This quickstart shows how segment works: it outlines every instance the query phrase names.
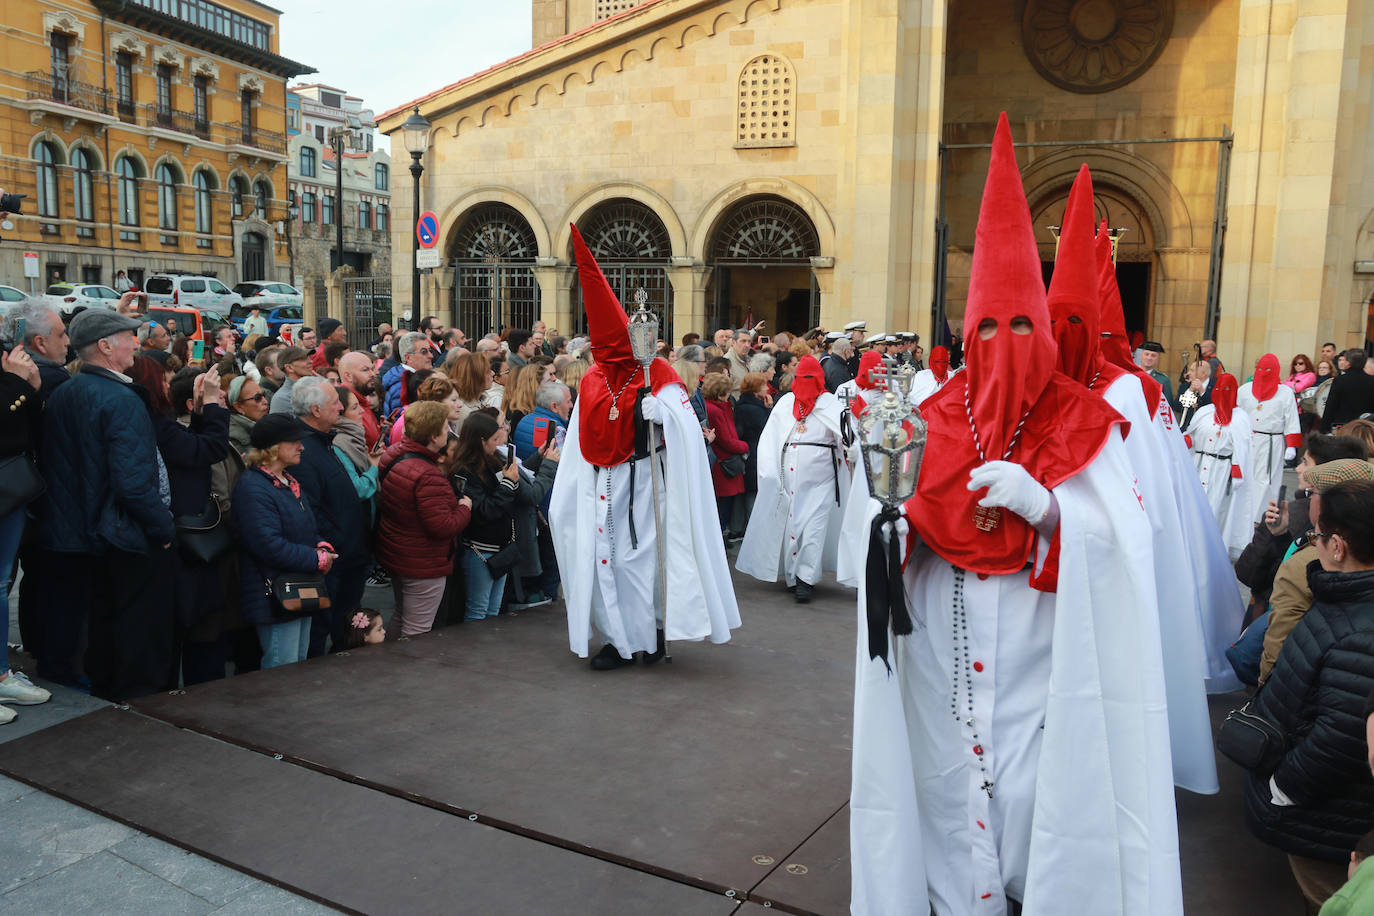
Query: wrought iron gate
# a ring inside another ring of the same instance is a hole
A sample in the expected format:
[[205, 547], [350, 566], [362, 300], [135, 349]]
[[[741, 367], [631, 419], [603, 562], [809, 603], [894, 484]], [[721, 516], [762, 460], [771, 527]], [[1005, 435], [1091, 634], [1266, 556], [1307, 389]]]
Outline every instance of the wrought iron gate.
[[[612, 290], [629, 313], [635, 310], [635, 292], [642, 287], [648, 295], [647, 308], [656, 315], [659, 322], [659, 336], [673, 346], [675, 341], [672, 324], [672, 290], [665, 267], [660, 263], [601, 263], [601, 268]], [[573, 331], [578, 334], [587, 334], [586, 311], [579, 282], [575, 290], [577, 304], [574, 321], [576, 326]]]
[[391, 277], [358, 277], [343, 279], [342, 286], [344, 323], [350, 348], [365, 349], [377, 336], [377, 327], [382, 323], [392, 323]]
[[457, 282], [454, 288], [454, 313], [457, 317], [457, 325], [471, 338], [475, 339], [492, 332], [499, 332], [504, 328], [530, 328], [539, 316], [540, 290], [530, 264], [497, 261], [477, 263], [459, 260], [457, 264]]

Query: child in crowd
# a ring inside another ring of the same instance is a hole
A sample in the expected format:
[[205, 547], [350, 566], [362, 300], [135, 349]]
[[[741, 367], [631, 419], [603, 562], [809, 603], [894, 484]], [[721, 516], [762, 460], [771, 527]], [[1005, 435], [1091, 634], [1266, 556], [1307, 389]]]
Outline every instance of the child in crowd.
[[347, 650], [361, 648], [366, 645], [380, 644], [385, 640], [386, 632], [383, 620], [379, 612], [373, 609], [361, 608], [351, 616], [347, 637]]
[[1374, 830], [1362, 837], [1351, 854], [1348, 869], [1348, 882], [1326, 901], [1320, 911], [1320, 916], [1353, 916], [1374, 913]]

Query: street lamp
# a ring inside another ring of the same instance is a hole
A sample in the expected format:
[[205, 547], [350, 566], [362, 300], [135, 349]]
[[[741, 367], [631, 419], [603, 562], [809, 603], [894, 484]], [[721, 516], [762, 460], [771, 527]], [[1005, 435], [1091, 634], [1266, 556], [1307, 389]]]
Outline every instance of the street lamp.
[[293, 287], [296, 283], [296, 277], [294, 269], [294, 253], [292, 237], [293, 225], [299, 214], [300, 210], [295, 201], [295, 193], [293, 190], [290, 194], [290, 200], [287, 210], [288, 218], [286, 225], [290, 277], [289, 282]]
[[401, 126], [403, 142], [412, 159], [410, 170], [414, 180], [414, 190], [412, 216], [412, 289], [411, 329], [416, 328], [420, 313], [420, 287], [418, 261], [419, 240], [415, 228], [418, 224], [420, 209], [420, 181], [423, 170], [421, 159], [428, 148], [431, 123], [421, 115], [417, 104], [412, 113]]

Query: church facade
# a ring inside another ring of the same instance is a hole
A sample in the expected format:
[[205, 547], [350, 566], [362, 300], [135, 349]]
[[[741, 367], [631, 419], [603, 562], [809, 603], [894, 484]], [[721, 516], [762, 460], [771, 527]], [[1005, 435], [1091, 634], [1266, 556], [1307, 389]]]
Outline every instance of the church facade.
[[[421, 276], [422, 312], [448, 318], [471, 334], [541, 318], [564, 333], [585, 327], [567, 226], [575, 222], [625, 302], [643, 288], [670, 338], [763, 319], [771, 331], [868, 320], [870, 330], [959, 331], [987, 149], [998, 112], [1010, 117], [1048, 278], [1068, 187], [1080, 162], [1091, 165], [1100, 213], [1117, 236], [1118, 272], [1129, 328], [1166, 345], [1171, 375], [1196, 341], [1214, 335], [1225, 363], [1240, 368], [1271, 349], [1284, 360], [1330, 339], [1343, 347], [1366, 343], [1374, 281], [1374, 199], [1369, 114], [1374, 83], [1374, 4], [1303, 0], [752, 0], [532, 0], [534, 50], [381, 115], [378, 127], [393, 136], [414, 106], [433, 124], [421, 187], [421, 207], [438, 214], [441, 266]], [[393, 296], [399, 304], [410, 300], [411, 187], [398, 168], [393, 229]]]

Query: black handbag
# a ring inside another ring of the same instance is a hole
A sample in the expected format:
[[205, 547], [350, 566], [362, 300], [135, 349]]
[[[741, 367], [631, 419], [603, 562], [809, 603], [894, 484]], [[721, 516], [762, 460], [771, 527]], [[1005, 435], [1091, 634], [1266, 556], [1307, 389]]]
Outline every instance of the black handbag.
[[177, 516], [173, 519], [177, 534], [177, 545], [181, 555], [187, 561], [207, 565], [213, 564], [233, 548], [233, 538], [217, 497], [212, 493], [200, 513]]
[[1219, 729], [1216, 741], [1217, 750], [1242, 767], [1250, 771], [1269, 772], [1276, 767], [1286, 749], [1285, 737], [1278, 727], [1251, 709], [1255, 701], [1254, 696], [1244, 706], [1229, 713]]
[[520, 560], [520, 552], [516, 540], [516, 527], [512, 518], [511, 527], [511, 542], [496, 552], [483, 559], [493, 580], [497, 580], [511, 572], [518, 564]]
[[33, 460], [27, 453], [20, 453], [0, 459], [0, 518], [6, 517], [37, 499], [46, 491], [46, 485]]
[[724, 476], [728, 478], [733, 478], [741, 476], [746, 470], [747, 454], [735, 454], [718, 460], [718, 466]]
[[274, 579], [266, 580], [267, 597], [277, 617], [294, 618], [308, 616], [330, 608], [331, 602], [323, 573], [282, 573]]

